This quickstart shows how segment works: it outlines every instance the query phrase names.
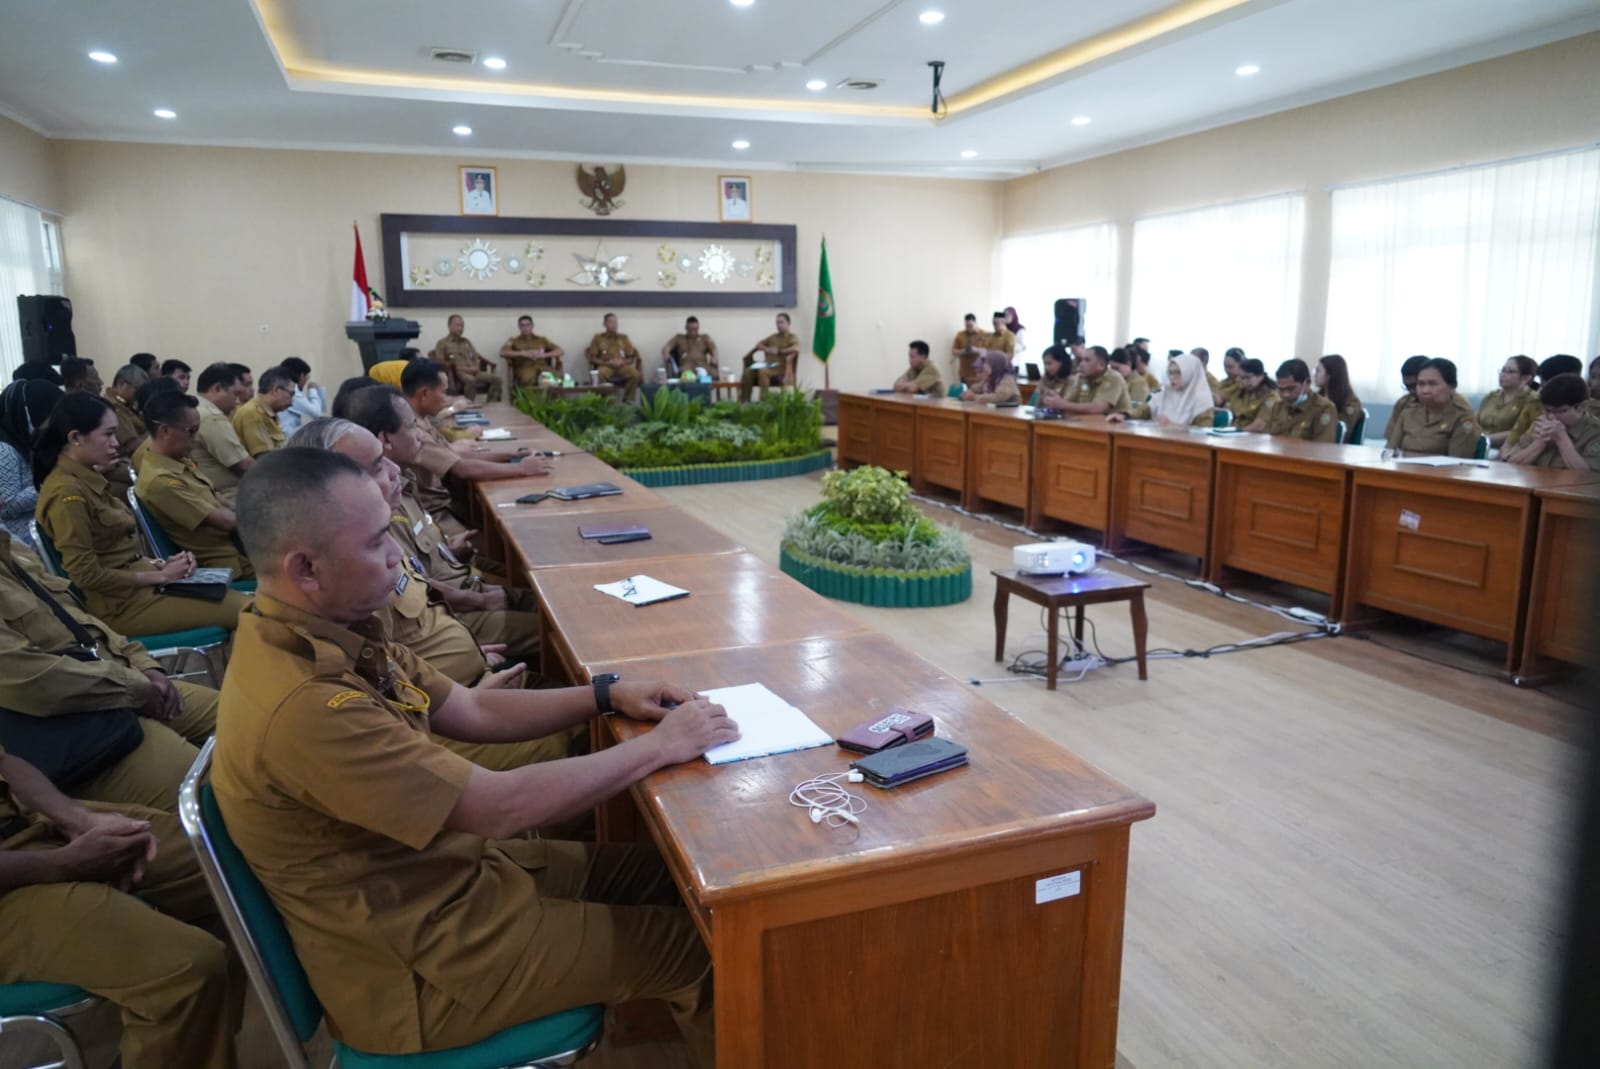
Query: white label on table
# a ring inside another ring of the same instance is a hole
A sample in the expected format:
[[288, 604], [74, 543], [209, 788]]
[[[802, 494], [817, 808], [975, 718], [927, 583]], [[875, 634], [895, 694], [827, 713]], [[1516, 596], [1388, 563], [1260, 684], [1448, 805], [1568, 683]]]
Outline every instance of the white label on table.
[[1068, 873], [1036, 880], [1035, 901], [1036, 905], [1077, 895], [1081, 888], [1081, 871], [1073, 871]]
[[1418, 531], [1420, 528], [1420, 515], [1409, 510], [1401, 510], [1399, 517], [1399, 525], [1411, 531]]

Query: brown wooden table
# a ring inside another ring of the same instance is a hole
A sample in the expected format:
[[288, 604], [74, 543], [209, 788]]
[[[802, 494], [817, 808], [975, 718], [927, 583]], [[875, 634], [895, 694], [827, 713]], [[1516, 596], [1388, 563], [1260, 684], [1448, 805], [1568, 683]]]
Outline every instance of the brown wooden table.
[[[831, 746], [717, 767], [698, 761], [661, 771], [631, 789], [640, 818], [666, 859], [714, 958], [718, 1065], [727, 1069], [812, 1069], [824, 1065], [1066, 1067], [1109, 1069], [1114, 1063], [1130, 825], [1154, 815], [1153, 805], [879, 633], [649, 659], [602, 660], [590, 667], [634, 678], [666, 678], [700, 689], [760, 681], [836, 735], [895, 704], [933, 714], [938, 734], [969, 747], [971, 765], [890, 791], [854, 786], [870, 803], [858, 827], [829, 830], [786, 802], [793, 785], [818, 773], [843, 771], [854, 755]], [[649, 729], [637, 722], [613, 716], [604, 723], [620, 739]], [[1052, 900], [1048, 887], [1080, 881]]]
[[1111, 437], [1101, 416], [1055, 420], [1036, 420], [1033, 425], [1033, 490], [1029, 503], [1027, 527], [1040, 530], [1045, 519], [1054, 519], [1103, 532], [1109, 528], [1112, 464]]
[[1105, 539], [1107, 547], [1116, 552], [1128, 538], [1200, 558], [1203, 572], [1207, 566], [1213, 487], [1215, 440], [1209, 436], [1191, 434], [1187, 428], [1159, 428], [1148, 425], [1107, 425], [1113, 448], [1110, 520]]
[[837, 413], [837, 462], [839, 467], [845, 469], [861, 464], [870, 464], [872, 460], [872, 415], [875, 398], [867, 395], [845, 393], [840, 395]]
[[1551, 660], [1581, 666], [1595, 661], [1592, 621], [1597, 568], [1600, 562], [1600, 485], [1590, 484], [1584, 486], [1536, 491], [1539, 513], [1522, 651], [1515, 681], [1520, 684], [1536, 683], [1550, 675]]
[[1127, 601], [1130, 609], [1139, 680], [1147, 680], [1146, 648], [1147, 620], [1143, 596], [1150, 583], [1110, 572], [1062, 576], [1033, 576], [1007, 570], [990, 572], [996, 579], [994, 610], [996, 634], [995, 661], [1003, 661], [1010, 595], [1015, 595], [1047, 609], [1047, 689], [1056, 690], [1058, 667], [1058, 629], [1061, 609], [1074, 611], [1074, 637], [1081, 644], [1084, 633], [1085, 610], [1088, 605]]
[[[570, 565], [645, 561], [663, 557], [741, 553], [745, 547], [685, 512], [665, 505], [600, 512], [542, 513], [546, 503], [517, 510], [509, 510], [500, 518], [510, 550], [524, 571]], [[580, 536], [579, 527], [635, 524], [649, 528], [652, 537], [648, 540], [607, 545]]]
[[1031, 438], [1033, 423], [1021, 407], [993, 409], [982, 403], [963, 404], [969, 411], [967, 418], [967, 459], [963, 506], [974, 511], [985, 501], [1008, 505], [1026, 512], [1030, 500]]
[[912, 485], [921, 491], [937, 487], [961, 493], [965, 490], [966, 461], [967, 411], [959, 402], [946, 399], [928, 399], [919, 403], [916, 409], [916, 446], [912, 466]]

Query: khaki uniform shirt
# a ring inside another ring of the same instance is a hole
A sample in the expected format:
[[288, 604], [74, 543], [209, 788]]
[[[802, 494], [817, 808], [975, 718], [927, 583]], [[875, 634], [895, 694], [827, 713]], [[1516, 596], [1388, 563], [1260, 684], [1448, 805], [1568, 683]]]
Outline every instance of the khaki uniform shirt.
[[1127, 414], [1130, 418], [1141, 420], [1150, 419], [1152, 414], [1150, 404], [1151, 393], [1148, 385], [1141, 375], [1131, 374], [1124, 377], [1128, 398]]
[[[1386, 425], [1384, 435], [1386, 442], [1391, 438], [1405, 410], [1421, 403], [1409, 393], [1402, 396], [1395, 402]], [[1454, 405], [1464, 413], [1471, 415], [1473, 411], [1470, 404], [1462, 394], [1456, 393], [1453, 398]], [[1519, 421], [1520, 433], [1525, 433], [1527, 428], [1531, 426], [1534, 416], [1528, 416], [1525, 411], [1525, 421]], [[1513, 431], [1512, 437], [1504, 444], [1509, 447], [1519, 435], [1519, 431]]]
[[[755, 362], [758, 357], [770, 367], [787, 375], [792, 361], [797, 364], [800, 341], [799, 336], [791, 332], [771, 334], [762, 339], [744, 359], [747, 366]], [[784, 356], [770, 356], [755, 351], [764, 346], [770, 349], [785, 350], [795, 350], [795, 353]]]
[[1402, 450], [1409, 455], [1445, 455], [1461, 458], [1469, 458], [1475, 455], [1481, 431], [1471, 410], [1451, 405], [1442, 419], [1431, 418], [1424, 405], [1419, 402], [1404, 407], [1385, 441], [1389, 448]]
[[1242, 428], [1247, 427], [1259, 417], [1266, 406], [1277, 397], [1276, 390], [1271, 383], [1264, 379], [1254, 391], [1241, 387], [1234, 392], [1226, 406], [1233, 416], [1233, 426]]
[[1296, 404], [1287, 404], [1277, 396], [1267, 403], [1262, 412], [1268, 434], [1308, 441], [1332, 443], [1336, 441], [1338, 417], [1336, 406], [1324, 397], [1314, 393], [1308, 393], [1306, 401]]
[[1151, 394], [1160, 392], [1163, 387], [1163, 382], [1154, 373], [1147, 369], [1147, 370], [1137, 373], [1145, 380], [1149, 387]]
[[540, 897], [527, 869], [541, 867], [544, 846], [537, 841], [495, 842], [445, 828], [474, 766], [428, 736], [429, 713], [446, 701], [453, 684], [385, 634], [375, 619], [347, 627], [309, 616], [266, 596], [257, 596], [253, 610], [242, 615], [221, 699], [213, 784], [230, 833], [280, 911], [336, 1038], [376, 1054], [421, 1049], [422, 1031], [416, 989], [425, 982], [470, 1012], [483, 1008], [531, 951], [554, 976], [571, 966], [579, 947], [579, 935], [543, 926]]
[[235, 409], [231, 420], [240, 441], [249, 454], [253, 458], [282, 447], [286, 439], [275, 413], [268, 408], [259, 394]]
[[1345, 423], [1347, 435], [1355, 429], [1357, 423], [1363, 418], [1364, 408], [1359, 398], [1352, 393], [1343, 406], [1338, 409], [1340, 420]]
[[433, 358], [454, 368], [458, 374], [477, 375], [480, 371], [482, 358], [471, 342], [463, 336], [458, 338], [447, 335], [436, 342], [431, 352]]
[[[1578, 452], [1586, 461], [1589, 471], [1600, 471], [1600, 420], [1591, 412], [1586, 412], [1567, 432]], [[1554, 443], [1548, 443], [1541, 454], [1530, 463], [1534, 466], [1563, 469], [1567, 467], [1565, 460]]]
[[702, 333], [692, 338], [688, 334], [681, 333], [674, 336], [669, 343], [668, 350], [677, 354], [680, 372], [704, 368], [715, 377], [719, 368], [717, 348], [711, 336]]
[[1040, 379], [1037, 385], [1032, 404], [1042, 405], [1047, 394], [1053, 393], [1065, 399], [1072, 382], [1072, 376], [1069, 374], [1055, 377], [1046, 376]]
[[36, 513], [41, 530], [55, 543], [69, 579], [83, 592], [91, 610], [100, 615], [115, 617], [145, 591], [134, 578], [138, 573], [156, 568], [145, 555], [135, 520], [124, 499], [102, 475], [63, 455], [42, 485]]
[[473, 577], [472, 569], [448, 550], [446, 536], [416, 496], [416, 473], [408, 470], [404, 475], [404, 486], [393, 517], [394, 524], [406, 530], [396, 533], [402, 547], [418, 556], [418, 569], [434, 580], [453, 586], [461, 586]]
[[1512, 431], [1517, 425], [1525, 409], [1539, 406], [1537, 391], [1522, 383], [1508, 398], [1498, 388], [1484, 398], [1477, 412], [1477, 421], [1484, 434], [1495, 434]]
[[598, 368], [611, 366], [611, 362], [620, 357], [625, 365], [631, 365], [637, 370], [642, 370], [642, 360], [640, 354], [626, 334], [601, 332], [594, 335], [586, 350], [586, 356], [592, 367]]
[[415, 488], [417, 499], [431, 515], [450, 510], [452, 499], [444, 478], [460, 459], [440, 430], [429, 421], [418, 419], [418, 425], [422, 432], [424, 440], [416, 461]]
[[1230, 403], [1242, 387], [1242, 383], [1238, 379], [1226, 378], [1219, 383], [1208, 374], [1208, 381], [1215, 384], [1213, 388], [1214, 396], [1219, 398], [1218, 407], [1231, 408]]
[[232, 465], [251, 458], [251, 454], [244, 446], [229, 417], [207, 398], [201, 396], [198, 407], [201, 422], [192, 456], [199, 470], [219, 493], [230, 493], [240, 482], [241, 476], [232, 470]]
[[1108, 403], [1107, 414], [1114, 412], [1129, 412], [1130, 400], [1127, 384], [1120, 374], [1109, 367], [1101, 375], [1092, 379], [1075, 372], [1069, 381], [1067, 390], [1063, 397], [1068, 402], [1084, 404], [1099, 402]]
[[225, 505], [191, 459], [176, 460], [155, 452], [144, 445], [135, 453], [134, 466], [140, 477], [134, 490], [140, 502], [175, 545], [193, 553], [199, 566], [230, 568], [238, 578], [252, 578], [255, 572], [230, 533], [205, 523], [205, 518]]
[[540, 335], [525, 337], [519, 334], [508, 339], [502, 348], [526, 352], [531, 355], [509, 359], [515, 383], [521, 387], [537, 384], [539, 373], [545, 371], [555, 372], [562, 364], [558, 358], [548, 355], [532, 355], [541, 351], [546, 354], [557, 347], [550, 339]]
[[1020, 403], [1021, 397], [1016, 378], [1013, 374], [1005, 374], [992, 392], [983, 392], [981, 384], [968, 392], [962, 399], [970, 398], [973, 402], [996, 404]]
[[896, 380], [895, 387], [904, 385], [914, 387], [914, 393], [932, 396], [942, 396], [945, 392], [943, 381], [934, 363], [930, 359], [925, 361], [920, 369], [909, 369]]
[[952, 351], [956, 357], [956, 369], [958, 381], [967, 385], [975, 382], [979, 375], [976, 353], [966, 350], [983, 348], [988, 338], [987, 334], [976, 330], [968, 331], [964, 330], [955, 334], [952, 344]]
[[[81, 608], [63, 580], [46, 574], [39, 560], [0, 529], [0, 707], [36, 716], [142, 707], [149, 699], [153, 686], [144, 671], [162, 667], [138, 643], [132, 642]], [[60, 652], [77, 644], [74, 635], [18, 575], [21, 571], [50, 593], [62, 608], [97, 639], [99, 658], [83, 662]]]
[[128, 403], [124, 401], [109, 388], [105, 391], [104, 399], [110, 404], [117, 421], [116, 435], [119, 455], [125, 459], [131, 458], [135, 450], [148, 436], [147, 428], [140, 417]]
[[985, 349], [1004, 352], [1008, 357], [1015, 355], [1015, 336], [1009, 330], [1003, 329], [996, 333], [990, 333], [983, 335], [981, 347]]

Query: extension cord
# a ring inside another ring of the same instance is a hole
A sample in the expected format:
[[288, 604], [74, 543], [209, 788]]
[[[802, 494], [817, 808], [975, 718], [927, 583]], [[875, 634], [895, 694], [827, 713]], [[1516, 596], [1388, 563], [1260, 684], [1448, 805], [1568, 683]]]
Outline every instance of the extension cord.
[[1097, 656], [1092, 655], [1078, 657], [1072, 660], [1062, 663], [1058, 669], [1058, 675], [1062, 673], [1080, 675], [1086, 674], [1089, 670], [1105, 666], [1103, 661]]

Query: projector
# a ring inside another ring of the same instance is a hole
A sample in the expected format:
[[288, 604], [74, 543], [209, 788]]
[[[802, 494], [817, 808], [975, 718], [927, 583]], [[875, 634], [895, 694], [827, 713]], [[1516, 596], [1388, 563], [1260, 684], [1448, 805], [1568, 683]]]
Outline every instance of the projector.
[[1094, 567], [1096, 558], [1096, 548], [1086, 543], [1069, 540], [1017, 545], [1013, 550], [1013, 564], [1019, 573], [1031, 575], [1059, 575], [1090, 572]]

